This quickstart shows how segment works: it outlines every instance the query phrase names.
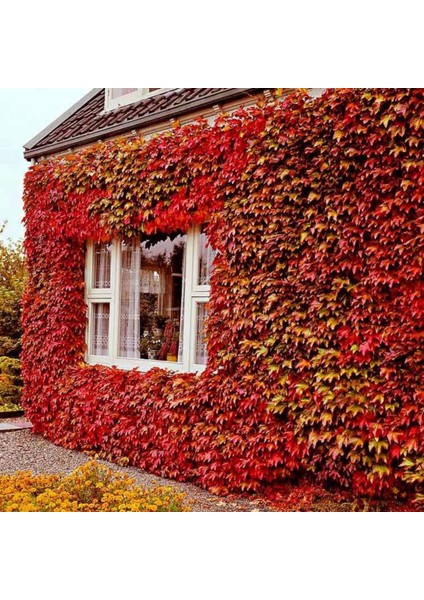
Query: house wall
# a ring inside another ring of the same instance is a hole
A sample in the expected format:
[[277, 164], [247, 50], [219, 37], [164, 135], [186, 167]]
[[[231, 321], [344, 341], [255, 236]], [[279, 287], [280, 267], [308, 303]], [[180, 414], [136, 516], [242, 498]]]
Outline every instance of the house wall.
[[[193, 481], [218, 493], [250, 489], [296, 477], [310, 477], [325, 484], [335, 483], [365, 494], [389, 494], [418, 491], [423, 482], [424, 438], [422, 377], [424, 373], [423, 164], [423, 90], [329, 90], [316, 100], [297, 92], [282, 102], [237, 113], [207, 129], [193, 124], [149, 141], [118, 141], [96, 145], [64, 161], [51, 161], [33, 167], [26, 178], [25, 199], [27, 232], [26, 245], [30, 275], [24, 303], [24, 405], [36, 431], [64, 446], [94, 451], [113, 460], [121, 460], [164, 476]], [[190, 226], [210, 218], [209, 237], [219, 252], [211, 284], [207, 369], [200, 376], [153, 369], [145, 374], [85, 364], [84, 246], [87, 241]]]

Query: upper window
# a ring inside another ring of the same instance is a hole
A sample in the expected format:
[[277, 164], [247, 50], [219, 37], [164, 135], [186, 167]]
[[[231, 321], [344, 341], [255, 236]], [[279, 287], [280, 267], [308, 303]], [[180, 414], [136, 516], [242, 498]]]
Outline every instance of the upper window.
[[114, 241], [110, 243], [89, 244], [87, 253], [86, 283], [88, 311], [87, 346], [88, 350], [87, 361], [91, 363], [113, 364], [127, 368], [137, 367], [144, 371], [154, 366], [164, 366], [183, 371], [199, 371], [203, 369], [207, 360], [205, 332], [210, 286], [210, 276], [215, 255], [208, 242], [204, 227], [191, 229], [188, 233], [177, 232], [172, 235], [158, 235], [131, 241]]
[[105, 88], [105, 110], [111, 110], [140, 100], [147, 95], [148, 95], [161, 89], [162, 88]]

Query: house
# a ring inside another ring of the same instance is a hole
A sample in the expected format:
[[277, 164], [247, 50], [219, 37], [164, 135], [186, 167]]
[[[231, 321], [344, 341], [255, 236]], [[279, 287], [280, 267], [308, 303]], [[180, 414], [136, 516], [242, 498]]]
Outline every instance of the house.
[[[126, 245], [116, 241], [88, 245], [86, 268], [86, 285], [88, 310], [87, 363], [114, 365], [124, 368], [133, 368], [137, 359], [138, 369], [145, 371], [157, 365], [185, 372], [203, 370], [206, 360], [206, 349], [203, 332], [210, 287], [209, 282], [214, 252], [208, 243], [204, 229], [197, 227], [181, 235]], [[212, 123], [217, 114], [255, 103], [264, 91], [257, 89], [203, 89], [122, 88], [118, 89], [94, 89], [57, 120], [26, 144], [24, 156], [33, 163], [72, 152], [95, 142], [121, 136], [150, 136], [170, 129], [177, 118], [182, 125], [202, 117]]]
[[195, 482], [217, 492], [249, 490], [297, 476], [310, 476], [372, 494], [414, 488], [424, 481], [423, 393], [419, 383], [424, 368], [422, 334], [424, 299], [421, 221], [424, 217], [422, 163], [423, 93], [419, 90], [331, 90], [314, 92], [247, 88], [215, 89], [122, 88], [93, 90], [25, 146], [24, 156], [32, 163], [25, 183], [26, 247], [30, 276], [24, 303], [24, 405], [36, 431], [65, 446], [93, 450], [114, 460], [122, 460], [162, 475]]

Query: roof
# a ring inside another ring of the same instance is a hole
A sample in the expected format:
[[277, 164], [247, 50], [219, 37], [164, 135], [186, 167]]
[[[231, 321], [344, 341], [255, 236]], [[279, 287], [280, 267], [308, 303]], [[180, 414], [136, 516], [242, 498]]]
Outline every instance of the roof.
[[25, 145], [24, 158], [29, 159], [44, 156], [91, 143], [98, 140], [123, 134], [137, 128], [149, 126], [196, 111], [213, 106], [218, 103], [246, 99], [260, 92], [263, 88], [164, 88], [163, 92], [149, 96], [137, 102], [108, 111], [104, 111], [105, 101], [105, 88], [95, 88]]

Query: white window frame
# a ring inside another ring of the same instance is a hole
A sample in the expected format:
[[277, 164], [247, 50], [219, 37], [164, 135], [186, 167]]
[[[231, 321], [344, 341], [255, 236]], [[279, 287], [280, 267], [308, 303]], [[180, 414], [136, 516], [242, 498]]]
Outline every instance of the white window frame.
[[191, 304], [190, 311], [191, 327], [190, 350], [190, 363], [196, 371], [202, 371], [202, 366], [195, 362], [196, 358], [197, 328], [197, 305], [203, 303], [209, 302], [210, 296], [210, 285], [199, 285], [199, 271], [200, 261], [199, 246], [201, 227], [197, 225], [194, 229], [193, 249], [192, 253], [193, 257], [193, 263], [192, 272], [193, 276], [191, 294], [190, 298]]
[[160, 88], [149, 93], [149, 88], [138, 88], [134, 91], [115, 98], [112, 97], [112, 88], [105, 88], [105, 111], [109, 111], [118, 108], [137, 102], [145, 98], [154, 96], [162, 93], [173, 88]]
[[[202, 372], [207, 366], [195, 363], [195, 358], [197, 335], [197, 303], [208, 302], [210, 297], [210, 286], [197, 286], [198, 279], [199, 259], [198, 249], [199, 243], [200, 227], [193, 227], [187, 233], [185, 276], [183, 337], [183, 353], [181, 362], [176, 362], [131, 358], [119, 358], [120, 299], [121, 251], [121, 240], [113, 240], [111, 255], [111, 288], [97, 289], [92, 287], [94, 277], [94, 242], [88, 242], [86, 251], [85, 282], [85, 300], [87, 305], [86, 352], [85, 360], [89, 365], [100, 364], [110, 366], [116, 366], [125, 370], [136, 368], [144, 373], [154, 367], [167, 369], [178, 372]], [[90, 354], [92, 346], [91, 329], [93, 310], [91, 306], [95, 303], [110, 303], [109, 330], [109, 356], [102, 356]]]

